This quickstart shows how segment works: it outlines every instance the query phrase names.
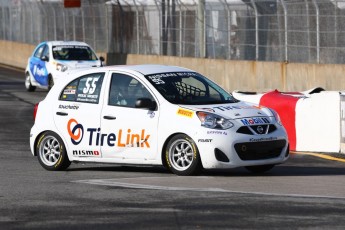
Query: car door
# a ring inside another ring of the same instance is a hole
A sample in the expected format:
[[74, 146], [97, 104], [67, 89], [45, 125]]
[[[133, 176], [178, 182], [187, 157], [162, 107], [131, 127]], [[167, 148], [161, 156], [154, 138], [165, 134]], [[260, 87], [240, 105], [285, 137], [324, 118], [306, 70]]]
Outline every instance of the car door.
[[118, 159], [114, 161], [125, 161], [127, 162], [139, 160], [139, 162], [156, 158], [158, 153], [157, 150], [157, 139], [158, 135], [157, 131], [159, 115], [158, 109], [138, 108], [135, 106], [137, 98], [146, 98], [157, 104], [152, 94], [144, 84], [140, 81], [138, 77], [122, 73], [112, 73], [109, 82], [109, 92], [105, 98], [101, 116], [102, 135], [104, 135], [104, 140], [101, 149], [103, 158], [107, 158]]
[[105, 72], [98, 72], [95, 73], [84, 75], [70, 82], [63, 90], [60, 95], [58, 105], [56, 105], [54, 113], [54, 119], [56, 127], [62, 135], [69, 150], [72, 154], [74, 158], [94, 158], [101, 157], [99, 137], [100, 129], [100, 117], [103, 100], [103, 83]]
[[41, 60], [43, 54], [49, 52], [49, 48], [48, 45], [44, 44], [43, 44], [37, 48], [33, 56], [31, 57], [30, 62], [30, 69], [31, 73], [36, 81], [40, 84], [46, 86], [48, 82], [47, 80], [48, 78], [48, 72], [46, 66], [46, 61]]

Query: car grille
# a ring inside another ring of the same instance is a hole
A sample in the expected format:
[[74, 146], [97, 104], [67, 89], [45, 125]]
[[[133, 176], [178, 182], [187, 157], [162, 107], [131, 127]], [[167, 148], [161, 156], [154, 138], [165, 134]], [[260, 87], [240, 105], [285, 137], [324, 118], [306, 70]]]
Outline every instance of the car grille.
[[268, 134], [273, 132], [277, 129], [275, 125], [271, 124], [267, 125], [260, 125], [244, 126], [240, 127], [237, 131], [237, 133], [245, 134], [250, 135], [259, 135]]
[[286, 145], [286, 140], [276, 140], [274, 141], [252, 142], [239, 143], [235, 144], [235, 146], [234, 147], [237, 153], [241, 160], [260, 160], [274, 158], [279, 156]]

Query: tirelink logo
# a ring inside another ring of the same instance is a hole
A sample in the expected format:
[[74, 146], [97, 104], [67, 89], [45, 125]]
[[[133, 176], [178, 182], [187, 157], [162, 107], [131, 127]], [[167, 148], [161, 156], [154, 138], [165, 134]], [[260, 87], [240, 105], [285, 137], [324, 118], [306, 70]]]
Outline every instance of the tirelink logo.
[[[74, 145], [78, 145], [82, 140], [84, 135], [84, 129], [82, 125], [78, 123], [75, 119], [74, 120], [73, 118], [68, 121], [67, 128], [69, 134], [71, 138], [71, 140]], [[76, 124], [75, 125], [72, 130], [71, 127], [72, 124]]]
[[[117, 134], [113, 133], [101, 133], [101, 128], [87, 128], [87, 132], [89, 137], [89, 141], [88, 142], [89, 146], [102, 146], [105, 144], [111, 147], [115, 146], [122, 147], [129, 147], [150, 148], [150, 142], [149, 140], [151, 135], [145, 133], [146, 131], [145, 129], [141, 129], [138, 133], [134, 132], [129, 128], [125, 133], [122, 129], [118, 130]], [[67, 129], [68, 133], [71, 138], [71, 142], [75, 145], [78, 145], [82, 140], [84, 136], [84, 127], [74, 119], [72, 117], [67, 124]]]

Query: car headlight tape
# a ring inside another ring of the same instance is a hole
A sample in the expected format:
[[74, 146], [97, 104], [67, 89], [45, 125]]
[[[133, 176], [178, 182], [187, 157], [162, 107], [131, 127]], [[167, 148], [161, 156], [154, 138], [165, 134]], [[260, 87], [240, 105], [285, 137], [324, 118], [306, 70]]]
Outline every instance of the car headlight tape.
[[69, 68], [67, 66], [59, 63], [57, 63], [56, 66], [56, 70], [61, 71], [59, 72], [64, 72]]
[[197, 112], [197, 115], [201, 122], [201, 125], [207, 128], [216, 129], [228, 129], [234, 126], [234, 124], [229, 120], [225, 118], [215, 114], [204, 112]]
[[271, 109], [269, 109], [275, 118], [277, 123], [280, 125], [282, 125], [282, 123], [279, 115], [275, 110]]

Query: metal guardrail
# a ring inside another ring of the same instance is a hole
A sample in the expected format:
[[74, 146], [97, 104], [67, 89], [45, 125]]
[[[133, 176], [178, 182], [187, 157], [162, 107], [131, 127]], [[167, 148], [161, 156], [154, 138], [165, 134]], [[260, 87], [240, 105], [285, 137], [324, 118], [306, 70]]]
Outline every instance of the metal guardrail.
[[201, 57], [236, 60], [286, 61], [293, 62], [316, 63], [345, 63], [345, 0], [114, 0], [110, 1], [100, 0], [83, 0], [80, 8], [64, 8], [62, 0], [1, 0], [0, 5], [0, 39], [35, 44], [45, 40], [78, 40], [87, 42], [99, 52], [166, 55], [186, 57]]

